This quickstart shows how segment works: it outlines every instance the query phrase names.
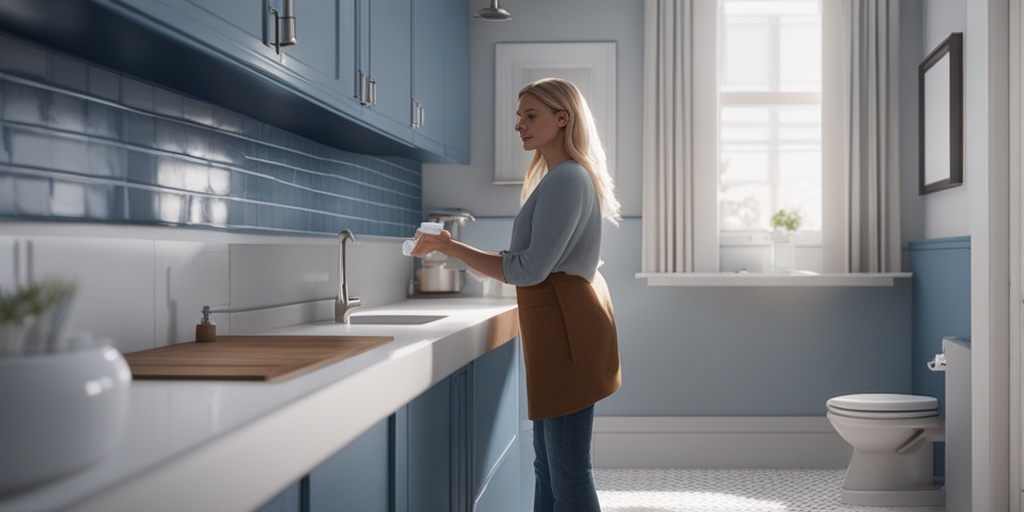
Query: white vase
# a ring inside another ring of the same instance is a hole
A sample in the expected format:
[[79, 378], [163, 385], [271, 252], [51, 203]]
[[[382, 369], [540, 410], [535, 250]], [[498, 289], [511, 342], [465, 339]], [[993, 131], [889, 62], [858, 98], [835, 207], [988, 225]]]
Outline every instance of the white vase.
[[32, 330], [37, 319], [33, 316], [29, 316], [22, 319], [21, 323], [17, 324], [11, 323], [0, 324], [0, 357], [23, 354], [26, 336]]
[[791, 273], [795, 270], [794, 259], [794, 246], [791, 234], [786, 232], [774, 232], [771, 234], [772, 244], [772, 271], [777, 274], [787, 274]]
[[116, 449], [122, 437], [127, 418], [131, 372], [123, 356], [110, 346], [77, 349], [47, 354], [0, 357], [0, 481], [0, 496], [9, 495], [83, 469], [103, 459]]

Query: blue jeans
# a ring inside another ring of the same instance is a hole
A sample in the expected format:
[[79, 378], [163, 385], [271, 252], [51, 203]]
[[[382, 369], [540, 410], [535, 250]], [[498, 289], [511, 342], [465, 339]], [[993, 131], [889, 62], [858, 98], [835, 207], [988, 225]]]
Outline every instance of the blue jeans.
[[568, 415], [534, 422], [535, 474], [534, 512], [601, 512], [593, 477], [591, 451], [593, 432], [594, 405], [583, 410]]

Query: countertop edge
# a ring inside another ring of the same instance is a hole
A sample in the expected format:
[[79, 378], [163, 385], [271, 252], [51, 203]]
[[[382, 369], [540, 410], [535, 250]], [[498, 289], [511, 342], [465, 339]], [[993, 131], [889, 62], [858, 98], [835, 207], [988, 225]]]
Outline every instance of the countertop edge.
[[[373, 426], [463, 366], [518, 336], [518, 311], [513, 301], [500, 305], [501, 311], [470, 325], [433, 339], [425, 339], [394, 350], [388, 358], [370, 359], [371, 363], [288, 404], [225, 433], [215, 436], [156, 465], [119, 480], [84, 497], [57, 507], [86, 511], [133, 510], [161, 511], [198, 510], [248, 511], [259, 507]], [[60, 481], [30, 493], [62, 490]], [[354, 391], [372, 389], [374, 393], [359, 393]], [[7, 508], [1, 499], [0, 511]]]

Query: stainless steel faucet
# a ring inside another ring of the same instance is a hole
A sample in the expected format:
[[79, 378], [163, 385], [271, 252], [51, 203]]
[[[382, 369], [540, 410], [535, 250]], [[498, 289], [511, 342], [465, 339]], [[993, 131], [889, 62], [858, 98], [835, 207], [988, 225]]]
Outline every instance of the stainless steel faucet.
[[357, 297], [350, 297], [348, 292], [346, 262], [346, 242], [350, 240], [358, 245], [358, 241], [354, 235], [348, 228], [339, 233], [338, 237], [340, 249], [339, 262], [338, 291], [335, 306], [335, 321], [338, 323], [348, 323], [351, 310], [361, 305], [361, 300]]

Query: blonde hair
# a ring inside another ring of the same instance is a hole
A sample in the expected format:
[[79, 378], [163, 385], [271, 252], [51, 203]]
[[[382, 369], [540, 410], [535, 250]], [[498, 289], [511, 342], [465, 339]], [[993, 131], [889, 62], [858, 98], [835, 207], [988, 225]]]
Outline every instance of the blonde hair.
[[[602, 216], [617, 224], [620, 219], [620, 204], [615, 196], [614, 183], [607, 169], [606, 154], [601, 142], [592, 114], [585, 99], [576, 86], [567, 80], [556, 78], [546, 78], [535, 81], [519, 90], [518, 98], [529, 93], [555, 112], [563, 111], [568, 114], [567, 124], [564, 128], [564, 146], [570, 158], [582, 165], [588, 173], [594, 185], [600, 205]], [[526, 200], [549, 170], [542, 154], [536, 150], [525, 175], [521, 196], [522, 201]]]

